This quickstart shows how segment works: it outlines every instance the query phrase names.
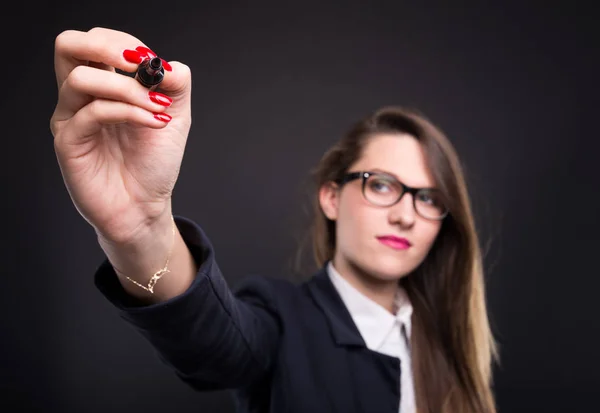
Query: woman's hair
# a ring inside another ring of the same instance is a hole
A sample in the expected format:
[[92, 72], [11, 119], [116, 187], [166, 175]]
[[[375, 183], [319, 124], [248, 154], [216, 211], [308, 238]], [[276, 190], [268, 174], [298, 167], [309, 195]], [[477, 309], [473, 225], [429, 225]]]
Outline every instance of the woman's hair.
[[371, 137], [382, 134], [409, 134], [420, 142], [424, 150], [428, 166], [446, 201], [449, 212], [430, 251], [422, 264], [409, 275], [401, 279], [400, 283], [407, 291], [414, 307], [411, 343], [417, 407], [419, 413], [494, 413], [496, 409], [492, 387], [492, 363], [499, 360], [497, 345], [492, 334], [487, 315], [482, 257], [466, 184], [460, 162], [454, 148], [443, 132], [419, 112], [397, 107], [384, 107], [354, 125], [342, 139], [326, 152], [313, 172], [313, 185], [317, 186], [313, 194], [312, 251], [316, 265], [320, 267], [333, 258], [336, 247], [335, 240], [336, 223], [325, 216], [319, 203], [318, 190], [321, 186], [340, 179], [360, 157], [365, 146]]

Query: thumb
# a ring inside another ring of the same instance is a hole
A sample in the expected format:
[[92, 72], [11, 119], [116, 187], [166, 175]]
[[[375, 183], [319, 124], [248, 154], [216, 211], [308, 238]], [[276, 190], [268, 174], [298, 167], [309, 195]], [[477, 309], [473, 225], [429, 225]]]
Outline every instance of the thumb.
[[171, 66], [172, 70], [166, 71], [163, 80], [159, 86], [160, 90], [174, 99], [180, 100], [189, 100], [191, 92], [191, 70], [187, 65], [178, 61], [170, 61], [167, 63]]

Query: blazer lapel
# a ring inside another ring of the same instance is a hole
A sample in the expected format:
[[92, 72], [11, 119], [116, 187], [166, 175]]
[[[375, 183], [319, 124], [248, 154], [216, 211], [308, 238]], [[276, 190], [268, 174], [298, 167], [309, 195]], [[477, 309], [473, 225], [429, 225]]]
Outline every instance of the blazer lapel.
[[308, 287], [316, 303], [320, 308], [324, 314], [327, 321], [335, 342], [337, 346], [366, 347], [366, 345], [350, 314], [337, 291], [331, 282], [327, 273], [326, 266], [319, 270], [308, 283]]
[[399, 376], [400, 372], [399, 359], [369, 350], [344, 303], [330, 280], [325, 266], [319, 270], [307, 284], [308, 289], [318, 307], [323, 313], [329, 327], [335, 346], [342, 347], [344, 351], [336, 352], [326, 360], [321, 361], [327, 365], [327, 377], [323, 377], [320, 384], [327, 392], [331, 406], [331, 411], [342, 413], [368, 413], [372, 412], [385, 413], [398, 413], [400, 394]]

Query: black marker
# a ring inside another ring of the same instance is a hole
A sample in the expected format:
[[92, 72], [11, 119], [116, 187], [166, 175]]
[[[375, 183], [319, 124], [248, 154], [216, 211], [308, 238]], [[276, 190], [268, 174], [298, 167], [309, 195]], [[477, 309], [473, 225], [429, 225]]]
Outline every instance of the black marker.
[[148, 88], [152, 90], [156, 88], [162, 81], [164, 77], [164, 69], [161, 58], [157, 57], [146, 59], [140, 63], [136, 72], [135, 77], [141, 84]]

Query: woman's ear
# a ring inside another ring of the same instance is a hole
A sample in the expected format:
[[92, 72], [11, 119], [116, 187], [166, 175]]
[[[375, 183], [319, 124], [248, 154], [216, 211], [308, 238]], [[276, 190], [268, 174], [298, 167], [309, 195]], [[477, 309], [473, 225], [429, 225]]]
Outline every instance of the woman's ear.
[[335, 182], [329, 182], [323, 185], [322, 185], [319, 191], [319, 200], [321, 208], [327, 218], [331, 220], [336, 220], [338, 215], [339, 193], [339, 187]]

